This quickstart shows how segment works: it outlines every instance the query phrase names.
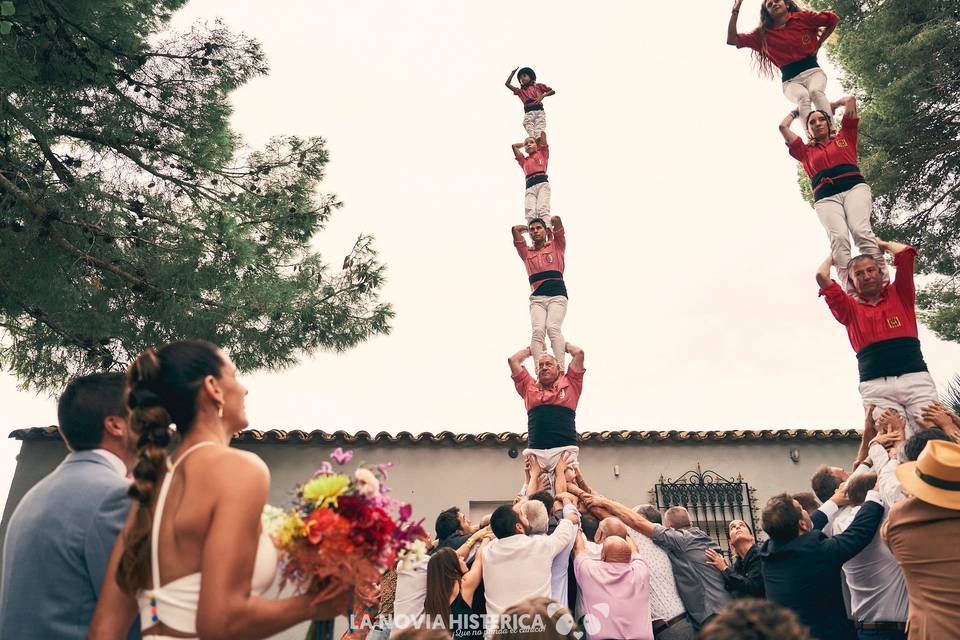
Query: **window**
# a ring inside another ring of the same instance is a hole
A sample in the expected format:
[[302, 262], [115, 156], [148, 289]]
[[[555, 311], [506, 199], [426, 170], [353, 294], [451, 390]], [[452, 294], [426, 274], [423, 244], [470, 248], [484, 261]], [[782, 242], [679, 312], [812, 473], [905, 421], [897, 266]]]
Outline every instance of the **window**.
[[655, 487], [657, 509], [663, 511], [674, 506], [684, 506], [689, 512], [692, 523], [715, 539], [727, 558], [731, 561], [728, 534], [728, 523], [734, 520], [742, 520], [748, 524], [756, 535], [756, 522], [754, 512], [755, 492], [739, 474], [735, 480], [726, 479], [712, 470], [702, 471], [699, 464], [695, 470], [688, 471], [675, 480], [661, 476]]

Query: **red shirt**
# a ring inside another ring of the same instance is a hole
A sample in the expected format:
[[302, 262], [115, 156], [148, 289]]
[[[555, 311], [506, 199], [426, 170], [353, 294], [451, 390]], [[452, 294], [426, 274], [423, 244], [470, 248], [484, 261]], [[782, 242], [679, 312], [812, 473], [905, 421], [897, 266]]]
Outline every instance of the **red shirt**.
[[527, 177], [536, 173], [546, 173], [549, 155], [549, 146], [546, 144], [538, 145], [538, 149], [533, 155], [527, 156], [523, 155], [519, 149], [515, 149], [515, 158]]
[[[766, 35], [767, 55], [771, 62], [779, 68], [785, 65], [816, 54], [818, 49], [819, 28], [835, 26], [840, 19], [834, 12], [801, 11], [789, 13], [787, 21], [784, 26], [768, 30]], [[758, 31], [738, 34], [737, 48], [750, 48], [762, 52], [762, 43]]]
[[895, 282], [885, 286], [878, 302], [874, 305], [859, 302], [849, 295], [834, 281], [829, 288], [819, 290], [819, 295], [824, 296], [833, 315], [842, 324], [846, 326], [850, 342], [855, 352], [859, 352], [868, 345], [885, 340], [904, 337], [918, 337], [915, 307], [914, 265], [917, 252], [913, 247], [907, 247], [894, 256], [893, 263], [896, 268]]
[[519, 97], [526, 107], [537, 105], [542, 106], [542, 97], [553, 89], [542, 83], [535, 83], [527, 86], [515, 87], [511, 87], [512, 92]]
[[582, 391], [584, 370], [576, 371], [571, 365], [566, 373], [561, 375], [551, 387], [544, 388], [529, 373], [525, 367], [517, 374], [512, 376], [517, 392], [524, 399], [526, 411], [530, 411], [532, 408], [542, 405], [557, 405], [575, 411]]
[[787, 144], [790, 155], [802, 163], [807, 175], [811, 178], [821, 171], [843, 164], [857, 165], [858, 126], [860, 121], [857, 117], [848, 117], [845, 113], [841, 121], [841, 127], [836, 136], [825, 144], [814, 143], [806, 144], [799, 137]]
[[[545, 242], [539, 250], [528, 246], [523, 238], [513, 243], [519, 255], [524, 262], [529, 277], [544, 271], [557, 271], [562, 274], [564, 270], [565, 233], [563, 227], [553, 231], [553, 241]], [[555, 280], [559, 278], [547, 278], [531, 284], [531, 289], [536, 290], [544, 280]]]

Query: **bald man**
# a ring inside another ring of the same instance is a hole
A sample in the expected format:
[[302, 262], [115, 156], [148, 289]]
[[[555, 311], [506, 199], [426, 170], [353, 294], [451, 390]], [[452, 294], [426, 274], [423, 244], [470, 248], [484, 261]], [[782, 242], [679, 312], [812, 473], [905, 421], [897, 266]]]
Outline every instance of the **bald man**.
[[[606, 535], [603, 540], [600, 558], [591, 558], [584, 552], [586, 539], [579, 533], [574, 548], [574, 567], [576, 578], [582, 594], [585, 610], [584, 625], [591, 637], [619, 640], [654, 640], [650, 607], [649, 571], [645, 563], [635, 554], [636, 548], [628, 538], [616, 535]], [[625, 533], [627, 528], [619, 522]]]

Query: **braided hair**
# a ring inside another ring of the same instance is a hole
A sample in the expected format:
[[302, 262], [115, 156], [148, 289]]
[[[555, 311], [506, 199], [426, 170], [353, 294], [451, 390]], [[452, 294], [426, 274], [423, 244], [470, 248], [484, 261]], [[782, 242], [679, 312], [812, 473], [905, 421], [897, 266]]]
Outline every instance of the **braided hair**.
[[207, 376], [219, 377], [224, 363], [218, 347], [206, 341], [190, 340], [169, 343], [158, 349], [150, 348], [137, 357], [129, 368], [127, 403], [130, 409], [130, 428], [137, 438], [138, 458], [133, 471], [134, 479], [128, 493], [138, 506], [134, 522], [127, 534], [117, 573], [117, 584], [128, 594], [147, 587], [150, 573], [150, 541], [157, 490], [167, 469], [168, 460], [167, 449], [171, 441], [173, 423], [181, 437], [188, 433], [196, 417], [198, 394]]

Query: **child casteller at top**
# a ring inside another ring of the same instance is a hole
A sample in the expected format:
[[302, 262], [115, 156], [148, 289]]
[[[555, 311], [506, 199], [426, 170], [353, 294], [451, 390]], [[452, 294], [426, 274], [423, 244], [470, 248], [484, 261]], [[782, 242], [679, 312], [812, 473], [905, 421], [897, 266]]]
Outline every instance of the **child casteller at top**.
[[[540, 135], [546, 128], [546, 121], [542, 98], [556, 94], [553, 89], [544, 84], [536, 82], [536, 74], [530, 67], [514, 68], [504, 85], [524, 103], [524, 111], [523, 126], [530, 138], [539, 139]], [[520, 84], [519, 88], [513, 85], [512, 81], [515, 73]]]
[[839, 18], [835, 13], [827, 11], [821, 12], [805, 10], [794, 0], [763, 0], [760, 12], [760, 25], [750, 33], [737, 33], [737, 20], [742, 0], [735, 0], [728, 26], [727, 44], [739, 48], [749, 48], [753, 50], [753, 57], [761, 75], [774, 77], [773, 65], [781, 70], [783, 93], [797, 108], [801, 122], [805, 123], [813, 108], [833, 116], [830, 103], [825, 94], [827, 78], [817, 61], [817, 54], [821, 46], [836, 28]]

